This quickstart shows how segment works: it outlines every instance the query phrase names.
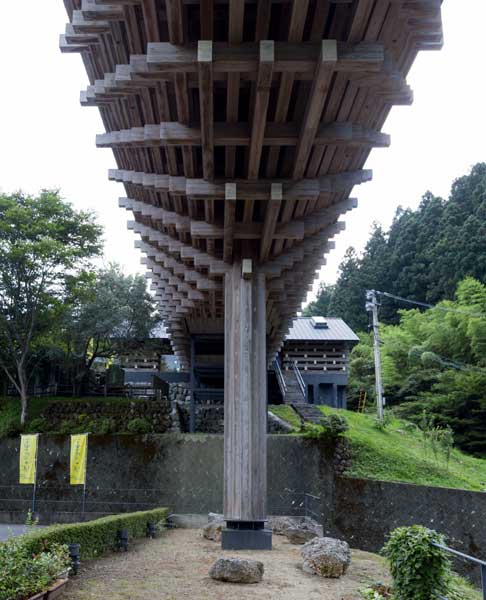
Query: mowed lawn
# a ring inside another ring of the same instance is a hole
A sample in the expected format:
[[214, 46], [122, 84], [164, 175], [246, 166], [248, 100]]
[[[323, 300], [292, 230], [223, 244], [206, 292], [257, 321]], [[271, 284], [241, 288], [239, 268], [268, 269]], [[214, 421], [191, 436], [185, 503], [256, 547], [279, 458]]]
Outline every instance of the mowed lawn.
[[[349, 429], [345, 436], [351, 441], [353, 450], [353, 467], [349, 475], [359, 477], [437, 486], [479, 491], [486, 491], [486, 460], [472, 457], [454, 449], [448, 466], [442, 454], [435, 457], [429, 446], [425, 451], [422, 434], [411, 423], [393, 418], [384, 432], [375, 427], [374, 415], [362, 414], [345, 410], [337, 410], [323, 406], [319, 406], [324, 415], [337, 412], [348, 420]], [[300, 425], [300, 419], [290, 406], [271, 406], [270, 410], [293, 425], [297, 432]]]

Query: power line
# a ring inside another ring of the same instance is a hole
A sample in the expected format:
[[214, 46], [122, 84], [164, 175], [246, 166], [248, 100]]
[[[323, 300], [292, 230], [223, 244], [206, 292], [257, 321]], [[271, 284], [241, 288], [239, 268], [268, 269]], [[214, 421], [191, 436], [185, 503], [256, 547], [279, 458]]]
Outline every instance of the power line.
[[[378, 347], [379, 353], [379, 346], [382, 342], [379, 337], [378, 332], [378, 322], [377, 318], [378, 312], [378, 305], [376, 302], [376, 295], [380, 295], [406, 303], [420, 306], [425, 308], [442, 310], [448, 312], [453, 312], [477, 318], [486, 318], [486, 314], [482, 313], [472, 313], [464, 310], [434, 305], [410, 299], [405, 298], [386, 292], [375, 290], [367, 290], [367, 311], [372, 312], [373, 303], [377, 314], [372, 314], [375, 318], [373, 322], [374, 337], [375, 347]], [[483, 373], [486, 372], [486, 368], [466, 363], [462, 363], [442, 356], [431, 350], [428, 350], [441, 361], [441, 366], [464, 371], [470, 371]], [[377, 363], [377, 358], [381, 368], [381, 358], [378, 352], [378, 358], [375, 354], [375, 367]], [[381, 369], [377, 381], [381, 380]], [[409, 346], [410, 350], [414, 346]], [[424, 352], [428, 351], [424, 349]]]
[[438, 305], [434, 305], [406, 298], [399, 296], [386, 292], [375, 290], [375, 293], [379, 295], [394, 299], [398, 301], [414, 305], [420, 306], [424, 308], [441, 310], [447, 312], [452, 312], [472, 317], [479, 318], [486, 318], [486, 313], [473, 313], [468, 311], [455, 308], [442, 306]]

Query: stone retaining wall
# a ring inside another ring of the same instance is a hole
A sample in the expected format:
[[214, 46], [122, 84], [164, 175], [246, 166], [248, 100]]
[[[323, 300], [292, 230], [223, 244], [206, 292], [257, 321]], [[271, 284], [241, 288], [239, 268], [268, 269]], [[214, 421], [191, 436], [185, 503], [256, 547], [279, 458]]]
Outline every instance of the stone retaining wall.
[[42, 416], [53, 430], [62, 431], [64, 425], [72, 430], [72, 426], [78, 426], [90, 431], [90, 424], [99, 425], [99, 419], [108, 419], [110, 423], [110, 431], [128, 431], [128, 425], [132, 419], [143, 418], [148, 422], [154, 433], [164, 433], [170, 430], [172, 424], [170, 403], [166, 399], [145, 401], [139, 400], [103, 400], [97, 401], [54, 401], [49, 403]]

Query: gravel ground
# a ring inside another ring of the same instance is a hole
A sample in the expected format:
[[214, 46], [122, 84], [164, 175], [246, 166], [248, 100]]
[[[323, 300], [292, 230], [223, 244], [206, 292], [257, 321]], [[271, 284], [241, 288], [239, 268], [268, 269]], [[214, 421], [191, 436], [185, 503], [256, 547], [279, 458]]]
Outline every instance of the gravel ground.
[[[368, 583], [388, 580], [388, 575], [382, 560], [375, 555], [354, 550], [352, 563], [345, 577], [338, 580], [325, 579], [304, 573], [300, 567], [300, 547], [291, 545], [282, 536], [274, 536], [274, 550], [270, 552], [238, 551], [223, 552], [218, 543], [205, 540], [199, 530], [178, 529], [165, 532], [157, 540], [148, 540], [132, 545], [128, 553], [115, 554], [84, 564], [79, 575], [69, 583], [68, 589], [64, 596], [65, 600], [251, 600], [265, 599], [280, 600], [358, 600], [360, 596], [358, 591]], [[217, 582], [209, 578], [208, 571], [215, 560], [221, 556], [237, 556], [254, 558], [263, 561], [265, 568], [263, 583], [247, 585]]]

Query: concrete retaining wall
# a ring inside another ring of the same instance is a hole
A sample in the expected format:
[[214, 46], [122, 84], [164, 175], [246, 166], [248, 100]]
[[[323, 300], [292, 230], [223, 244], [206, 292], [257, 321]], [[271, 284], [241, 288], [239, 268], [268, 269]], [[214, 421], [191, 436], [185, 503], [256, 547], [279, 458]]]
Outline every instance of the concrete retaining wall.
[[[346, 540], [353, 547], [369, 551], [379, 551], [383, 546], [390, 531], [397, 527], [418, 524], [431, 528], [445, 535], [450, 546], [467, 554], [486, 560], [486, 493], [359, 479], [336, 477], [334, 485], [333, 498], [324, 505], [324, 530], [332, 535]], [[479, 581], [479, 568], [470, 567], [468, 563], [456, 563], [455, 567], [464, 574], [470, 575], [475, 581]]]
[[[175, 513], [203, 513], [222, 510], [223, 484], [223, 437], [218, 435], [184, 435], [170, 434], [141, 436], [123, 435], [90, 435], [87, 471], [86, 511], [101, 513], [146, 509], [152, 505], [167, 506]], [[268, 509], [271, 514], [303, 514], [303, 491], [319, 496], [322, 489], [332, 489], [332, 461], [324, 456], [316, 442], [292, 436], [277, 435], [268, 437]], [[38, 481], [36, 508], [45, 521], [47, 512], [63, 513], [81, 511], [83, 491], [82, 486], [70, 486], [68, 472], [70, 441], [69, 436], [41, 435], [39, 444]], [[0, 441], [0, 512], [16, 513], [21, 523], [31, 503], [32, 486], [18, 486], [19, 438]]]

